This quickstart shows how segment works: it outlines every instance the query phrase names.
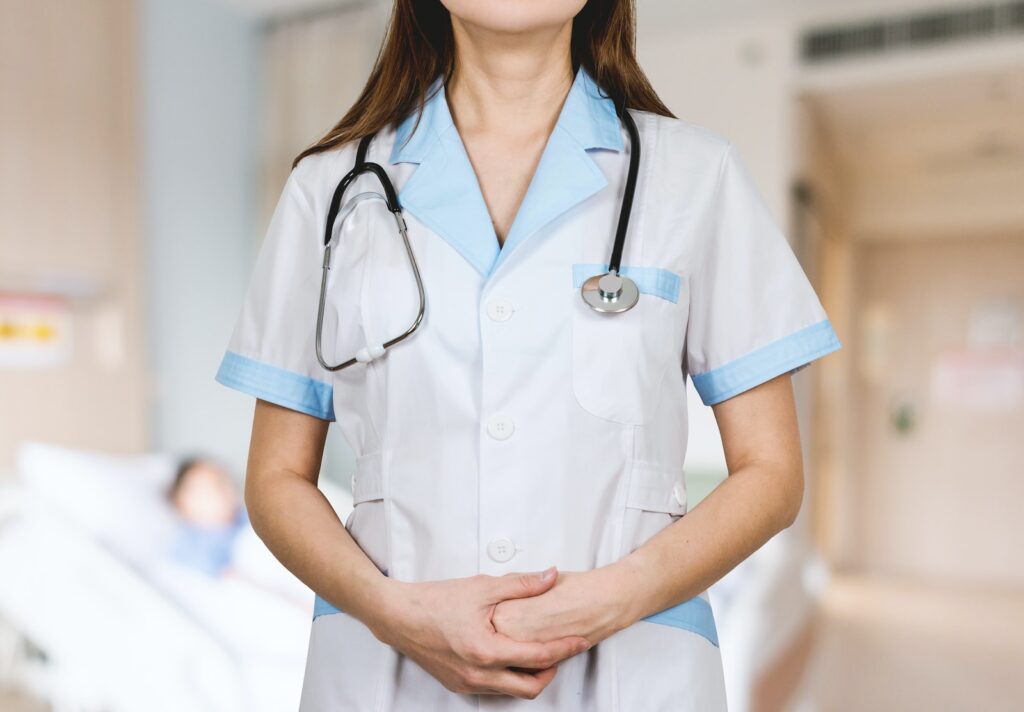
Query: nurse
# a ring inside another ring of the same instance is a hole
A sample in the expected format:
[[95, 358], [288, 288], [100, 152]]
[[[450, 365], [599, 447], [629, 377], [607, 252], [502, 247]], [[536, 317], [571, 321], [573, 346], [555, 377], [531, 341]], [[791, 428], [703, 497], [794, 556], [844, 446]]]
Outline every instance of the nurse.
[[[273, 217], [217, 380], [257, 397], [245, 490], [252, 525], [274, 554], [316, 593], [300, 708], [303, 712], [507, 710], [590, 711], [725, 710], [723, 671], [707, 587], [793, 521], [801, 503], [803, 476], [790, 373], [841, 347], [821, 304], [732, 145], [713, 131], [673, 117], [651, 88], [634, 57], [633, 3], [626, 0], [397, 0], [380, 57], [358, 101], [330, 132], [296, 159]], [[371, 133], [367, 159], [381, 165], [396, 186], [426, 294], [426, 315], [417, 331], [382, 354], [371, 347], [406, 329], [420, 307], [417, 285], [393, 218], [382, 202], [354, 197], [380, 188], [373, 174], [362, 174], [346, 193], [345, 218], [332, 227], [322, 347], [331, 364], [364, 353], [354, 366], [330, 372], [317, 362], [315, 338], [326, 215], [337, 183], [354, 165], [358, 140]], [[634, 308], [617, 314], [597, 313], [581, 299], [580, 284], [606, 269], [633, 146], [616, 112], [625, 106], [639, 128], [640, 169], [621, 269], [641, 290]], [[730, 477], [690, 512], [683, 479], [687, 429], [686, 378], [718, 419]], [[352, 515], [342, 522], [317, 487], [324, 441], [332, 421], [357, 455]]]

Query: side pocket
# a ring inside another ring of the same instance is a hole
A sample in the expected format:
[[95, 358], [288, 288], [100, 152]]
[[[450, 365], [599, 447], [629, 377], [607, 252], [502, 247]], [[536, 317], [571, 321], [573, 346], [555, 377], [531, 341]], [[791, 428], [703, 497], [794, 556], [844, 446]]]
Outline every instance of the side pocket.
[[657, 532], [673, 523], [686, 513], [686, 496], [682, 470], [658, 464], [634, 460], [631, 466], [623, 521], [622, 544], [619, 556], [625, 556], [654, 536]]
[[649, 511], [666, 513], [672, 515], [684, 515], [687, 509], [684, 473], [683, 469], [634, 459], [631, 467], [629, 489], [625, 507]]
[[618, 557], [624, 557], [643, 544], [664, 528], [676, 522], [686, 511], [686, 499], [682, 468], [675, 468], [660, 464], [634, 460], [629, 469], [629, 480], [623, 515], [623, 525]]
[[345, 523], [346, 529], [356, 542], [379, 569], [386, 574], [388, 558], [383, 475], [383, 454], [381, 450], [357, 457], [355, 471], [352, 478], [353, 508]]
[[357, 506], [364, 502], [383, 499], [383, 468], [382, 463], [383, 451], [376, 451], [357, 457], [355, 469], [352, 477], [351, 484], [353, 495], [353, 505]]

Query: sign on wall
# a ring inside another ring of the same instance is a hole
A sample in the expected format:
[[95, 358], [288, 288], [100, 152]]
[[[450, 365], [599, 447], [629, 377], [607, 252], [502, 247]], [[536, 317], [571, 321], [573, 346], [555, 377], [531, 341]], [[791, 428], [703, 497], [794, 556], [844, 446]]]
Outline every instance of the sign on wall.
[[70, 306], [65, 298], [57, 296], [11, 293], [0, 293], [0, 368], [44, 368], [57, 366], [65, 363], [71, 358], [72, 344], [72, 322]]

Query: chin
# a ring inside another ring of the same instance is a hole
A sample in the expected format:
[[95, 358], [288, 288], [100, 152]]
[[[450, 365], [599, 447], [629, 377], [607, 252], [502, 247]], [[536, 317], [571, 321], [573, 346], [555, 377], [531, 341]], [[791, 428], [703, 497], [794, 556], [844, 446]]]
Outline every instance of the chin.
[[467, 24], [492, 32], [513, 33], [520, 33], [561, 26], [572, 20], [585, 5], [587, 0], [442, 0], [443, 5], [448, 9], [452, 16]]

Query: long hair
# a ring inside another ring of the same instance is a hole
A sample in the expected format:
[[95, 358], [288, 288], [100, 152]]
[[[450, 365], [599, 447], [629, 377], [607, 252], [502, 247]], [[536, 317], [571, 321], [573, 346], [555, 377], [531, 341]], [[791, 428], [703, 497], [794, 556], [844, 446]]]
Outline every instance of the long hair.
[[[304, 150], [292, 161], [293, 168], [307, 155], [326, 151], [398, 123], [426, 102], [428, 90], [439, 75], [446, 84], [454, 72], [455, 50], [450, 14], [439, 0], [395, 0], [383, 42], [368, 80], [357, 100], [339, 122], [317, 142]], [[620, 110], [628, 107], [675, 118], [655, 92], [638, 63], [635, 54], [635, 0], [590, 0], [573, 20], [571, 50], [573, 68], [584, 67]]]

